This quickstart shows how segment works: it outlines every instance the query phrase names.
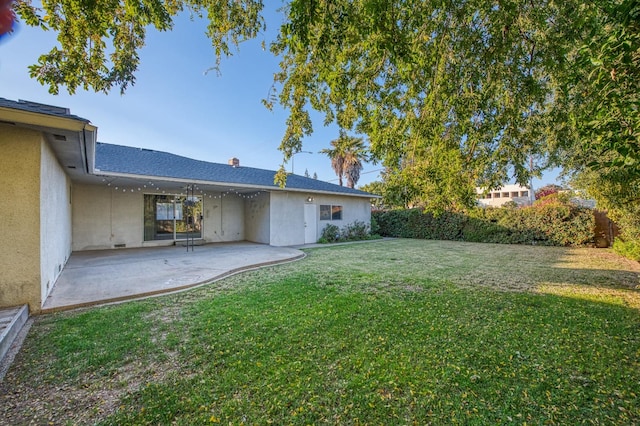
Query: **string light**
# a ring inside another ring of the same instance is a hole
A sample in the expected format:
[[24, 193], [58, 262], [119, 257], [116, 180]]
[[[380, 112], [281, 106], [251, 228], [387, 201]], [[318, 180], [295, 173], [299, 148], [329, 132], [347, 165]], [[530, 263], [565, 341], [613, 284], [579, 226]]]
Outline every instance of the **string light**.
[[[206, 192], [198, 186], [194, 185], [193, 190], [199, 192], [202, 198], [217, 199], [221, 199], [225, 197], [234, 195], [237, 197], [244, 199], [253, 199], [259, 197], [264, 191], [257, 191], [250, 194], [244, 194], [234, 189], [230, 189], [226, 191], [220, 191], [218, 195]], [[168, 189], [163, 189], [158, 185], [151, 181], [138, 187], [130, 188], [123, 187], [119, 185], [117, 186], [112, 186], [112, 183], [118, 178], [108, 179], [103, 178], [101, 182], [105, 182], [107, 186], [112, 188], [118, 192], [121, 188], [123, 193], [129, 191], [133, 194], [136, 190], [140, 192], [144, 188], [149, 188], [160, 193], [160, 191], [164, 194], [170, 193], [174, 190]], [[180, 197], [185, 197], [188, 195], [184, 191], [180, 191], [174, 195]], [[188, 187], [182, 188], [187, 189]]]

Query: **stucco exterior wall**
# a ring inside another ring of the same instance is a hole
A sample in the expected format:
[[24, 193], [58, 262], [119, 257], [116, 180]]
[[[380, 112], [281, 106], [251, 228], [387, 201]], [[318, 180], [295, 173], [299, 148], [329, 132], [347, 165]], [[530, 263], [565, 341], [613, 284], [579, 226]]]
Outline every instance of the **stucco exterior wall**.
[[[301, 193], [279, 192], [271, 192], [270, 235], [270, 244], [276, 246], [300, 245], [305, 243], [304, 226], [305, 226], [304, 207], [308, 197], [312, 197], [311, 204], [315, 207], [317, 221], [315, 225], [317, 230], [316, 236], [320, 237], [322, 231], [327, 224], [331, 223], [341, 228], [356, 221], [370, 224], [371, 214], [371, 207], [369, 199], [335, 195], [325, 195]], [[320, 205], [339, 205], [343, 207], [343, 213], [342, 220], [335, 220], [331, 221], [321, 220], [319, 212]]]
[[235, 195], [227, 195], [220, 197], [222, 194], [213, 194], [220, 198], [205, 198], [204, 201], [204, 239], [208, 242], [224, 242], [241, 241], [245, 239], [244, 224], [244, 199]]
[[72, 232], [71, 181], [59, 163], [48, 143], [41, 141], [41, 163], [40, 172], [41, 176], [40, 183], [41, 187], [40, 196], [40, 252], [41, 266], [40, 289], [42, 306], [71, 254]]
[[270, 194], [266, 192], [261, 192], [256, 197], [245, 200], [245, 239], [249, 241], [265, 244], [270, 244]]
[[[305, 226], [304, 207], [308, 197], [313, 197], [311, 203], [316, 210], [316, 232], [319, 237], [323, 228], [329, 223], [342, 227], [357, 221], [370, 223], [370, 201], [364, 198], [275, 191], [270, 193], [264, 192], [253, 198], [246, 198], [233, 194], [212, 194], [213, 198], [203, 197], [203, 239], [207, 242], [228, 242], [245, 240], [277, 246], [299, 245], [305, 243]], [[144, 242], [143, 192], [122, 192], [106, 186], [74, 184], [73, 189], [73, 240], [72, 247], [74, 251], [173, 244], [172, 240]], [[343, 206], [343, 220], [320, 221], [319, 209], [322, 204]]]
[[284, 246], [304, 244], [304, 206], [307, 195], [302, 193], [280, 192], [271, 192], [271, 199], [270, 228], [270, 244], [274, 246]]
[[121, 192], [111, 187], [105, 186], [75, 184], [73, 188], [73, 251], [104, 249], [119, 247], [142, 247], [144, 238], [143, 192]]
[[321, 205], [337, 205], [342, 206], [342, 220], [318, 220], [317, 227], [317, 234], [319, 239], [323, 230], [327, 224], [333, 224], [340, 228], [358, 221], [370, 225], [371, 217], [371, 204], [369, 199], [365, 198], [361, 198], [327, 195], [318, 195], [314, 197], [314, 204], [316, 204], [318, 218], [320, 217], [319, 210]]
[[[173, 244], [173, 240], [144, 241], [144, 192], [120, 192], [112, 187], [75, 184], [73, 188], [73, 251], [104, 249], [120, 247], [138, 247]], [[203, 198], [203, 239], [207, 242], [220, 242], [241, 241], [245, 239], [244, 220], [244, 199], [233, 195], [228, 195], [221, 198]]]
[[1, 217], [0, 230], [4, 242], [0, 247], [0, 307], [14, 306], [28, 303], [32, 311], [38, 311], [41, 305], [40, 281], [40, 166], [42, 137], [39, 132], [19, 128], [9, 125], [0, 124], [0, 185], [3, 189], [3, 202], [0, 208]]

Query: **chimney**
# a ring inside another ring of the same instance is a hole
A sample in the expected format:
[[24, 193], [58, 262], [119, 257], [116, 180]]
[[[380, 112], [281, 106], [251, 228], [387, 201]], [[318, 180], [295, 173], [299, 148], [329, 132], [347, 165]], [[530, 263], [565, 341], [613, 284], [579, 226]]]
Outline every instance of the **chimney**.
[[235, 168], [240, 167], [240, 162], [238, 158], [232, 157], [234, 158], [229, 159], [228, 162], [229, 165]]

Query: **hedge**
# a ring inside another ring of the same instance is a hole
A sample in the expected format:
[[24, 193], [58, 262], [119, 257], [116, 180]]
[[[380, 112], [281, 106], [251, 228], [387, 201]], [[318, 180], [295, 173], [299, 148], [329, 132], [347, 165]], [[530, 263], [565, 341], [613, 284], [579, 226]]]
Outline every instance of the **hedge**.
[[564, 204], [553, 203], [522, 208], [477, 208], [465, 213], [453, 212], [445, 212], [437, 215], [417, 209], [403, 210], [379, 211], [372, 214], [379, 228], [378, 232], [381, 236], [392, 237], [468, 241], [515, 244], [532, 244], [562, 246], [579, 246], [593, 243], [595, 222], [593, 214], [590, 209]]

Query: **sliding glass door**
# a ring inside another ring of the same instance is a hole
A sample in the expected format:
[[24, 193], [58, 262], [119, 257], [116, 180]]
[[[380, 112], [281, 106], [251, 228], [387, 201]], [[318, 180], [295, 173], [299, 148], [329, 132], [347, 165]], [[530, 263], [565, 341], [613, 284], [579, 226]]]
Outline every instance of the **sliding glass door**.
[[165, 240], [185, 240], [188, 238], [202, 238], [202, 196], [161, 195], [157, 194], [144, 194], [144, 241]]

